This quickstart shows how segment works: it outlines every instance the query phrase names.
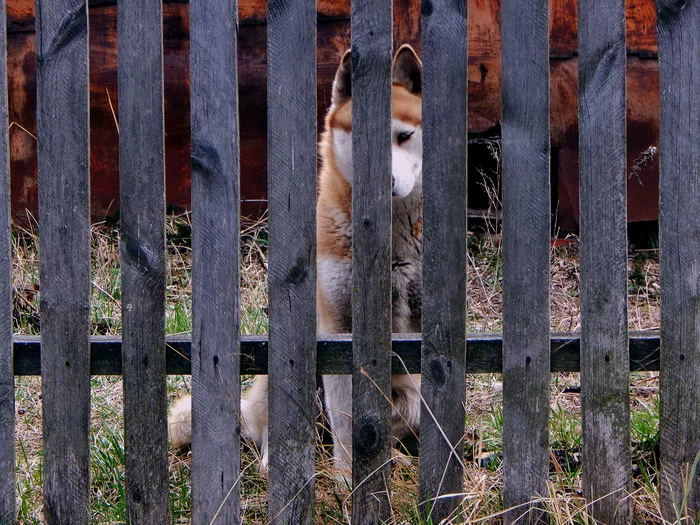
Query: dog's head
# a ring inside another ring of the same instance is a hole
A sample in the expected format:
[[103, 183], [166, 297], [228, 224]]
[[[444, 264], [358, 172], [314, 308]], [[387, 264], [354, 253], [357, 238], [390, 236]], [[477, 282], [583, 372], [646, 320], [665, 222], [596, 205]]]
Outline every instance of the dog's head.
[[[422, 188], [422, 122], [421, 117], [422, 65], [414, 50], [408, 45], [403, 45], [395, 55], [392, 68], [392, 118], [391, 123], [392, 145], [392, 194], [396, 197], [406, 197]], [[351, 68], [351, 52], [347, 51], [344, 55], [335, 76], [332, 95], [332, 103], [328, 122], [332, 136], [333, 152], [338, 169], [347, 181], [352, 185], [353, 171], [352, 159]]]

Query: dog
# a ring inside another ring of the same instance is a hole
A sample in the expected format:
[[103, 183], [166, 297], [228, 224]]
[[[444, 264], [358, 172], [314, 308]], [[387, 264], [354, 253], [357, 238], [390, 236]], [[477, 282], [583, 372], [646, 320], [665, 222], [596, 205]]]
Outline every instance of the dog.
[[[422, 260], [422, 64], [412, 48], [405, 44], [396, 52], [392, 67], [392, 113], [391, 130], [392, 154], [392, 331], [398, 333], [421, 332]], [[321, 158], [317, 208], [317, 330], [319, 334], [351, 333], [352, 255], [352, 184], [353, 180], [352, 141], [351, 52], [347, 51], [342, 58], [333, 83], [331, 105], [327, 114], [319, 148]], [[352, 376], [328, 375], [323, 377], [325, 407], [333, 435], [334, 465], [344, 479], [351, 468], [352, 450]], [[415, 375], [393, 375], [392, 380], [392, 434], [395, 444], [404, 438], [417, 435], [420, 415], [420, 377]], [[242, 435], [259, 446], [263, 468], [269, 463], [267, 376], [257, 376], [241, 400]], [[169, 439], [174, 446], [187, 445], [191, 439], [191, 400], [187, 396], [175, 404], [169, 418]]]

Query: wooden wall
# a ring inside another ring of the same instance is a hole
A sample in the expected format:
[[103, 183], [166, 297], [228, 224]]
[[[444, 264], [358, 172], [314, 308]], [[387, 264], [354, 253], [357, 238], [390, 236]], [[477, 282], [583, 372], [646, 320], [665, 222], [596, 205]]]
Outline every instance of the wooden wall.
[[[659, 90], [654, 0], [627, 0], [628, 67], [627, 78], [629, 221], [654, 220], [658, 214], [658, 158], [642, 153], [658, 143]], [[554, 183], [553, 189], [558, 197], [558, 226], [567, 231], [578, 226], [577, 0], [550, 0], [551, 127]], [[112, 0], [89, 0], [90, 32], [92, 215], [95, 220], [118, 211], [118, 134], [115, 115], [117, 106], [116, 39], [116, 2]], [[26, 208], [35, 214], [37, 205], [36, 162], [36, 74], [33, 0], [7, 0], [10, 139], [12, 179], [12, 210], [22, 216]], [[256, 215], [266, 208], [266, 2], [262, 0], [239, 0], [239, 75], [241, 147], [241, 194], [244, 214]], [[167, 201], [171, 206], [188, 207], [190, 196], [189, 143], [189, 15], [186, 1], [164, 1], [164, 53]], [[469, 133], [500, 130], [501, 70], [500, 1], [469, 0]], [[329, 90], [338, 59], [350, 43], [349, 0], [318, 0], [318, 102], [319, 124], [329, 102]], [[420, 0], [394, 0], [395, 44], [410, 42], [420, 51]]]

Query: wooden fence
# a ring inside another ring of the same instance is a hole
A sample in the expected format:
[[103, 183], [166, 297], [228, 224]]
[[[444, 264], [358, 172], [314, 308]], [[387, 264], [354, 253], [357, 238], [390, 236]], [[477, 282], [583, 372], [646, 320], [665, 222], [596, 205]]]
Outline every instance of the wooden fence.
[[[627, 333], [624, 0], [579, 0], [582, 333], [551, 335], [549, 329], [550, 184], [548, 23], [547, 0], [503, 0], [503, 335], [466, 335], [466, 6], [464, 0], [423, 0], [422, 13], [424, 80], [424, 288], [423, 341], [389, 333], [390, 198], [386, 184], [370, 174], [373, 166], [389, 166], [390, 71], [392, 43], [391, 0], [352, 0], [354, 118], [367, 132], [354, 134], [354, 341], [341, 337], [315, 341], [315, 198], [316, 192], [315, 1], [270, 0], [268, 4], [268, 94], [270, 222], [270, 340], [238, 335], [238, 236], [237, 5], [235, 0], [191, 1], [193, 257], [193, 335], [189, 338], [165, 338], [164, 307], [165, 260], [161, 1], [119, 0], [118, 30], [123, 308], [123, 338], [89, 337], [88, 26], [86, 0], [37, 0], [38, 115], [41, 264], [41, 339], [11, 336], [11, 308], [7, 132], [0, 134], [0, 225], [0, 376], [0, 523], [12, 523], [15, 515], [13, 375], [42, 373], [45, 513], [47, 524], [88, 523], [90, 374], [123, 373], [127, 512], [131, 524], [167, 523], [168, 496], [165, 373], [193, 373], [192, 523], [239, 522], [239, 374], [270, 372], [270, 458], [269, 513], [274, 523], [311, 523], [314, 491], [314, 403], [316, 373], [353, 373], [354, 413], [368, 414], [352, 438], [366, 444], [370, 435], [384, 436], [388, 406], [373, 384], [388, 386], [390, 370], [403, 367], [389, 352], [393, 348], [412, 372], [423, 371], [420, 478], [420, 497], [436, 524], [461, 504], [465, 379], [467, 373], [504, 372], [504, 500], [507, 522], [547, 520], [540, 506], [526, 504], [547, 493], [550, 371], [582, 371], [584, 487], [594, 517], [604, 524], [632, 521], [628, 370], [661, 370], [662, 510], [669, 520], [687, 489], [689, 509], [700, 511], [700, 484], [688, 481], [689, 469], [700, 447], [700, 210], [700, 1], [657, 1], [662, 94], [661, 123], [661, 224], [662, 311], [661, 336]], [[354, 480], [364, 482], [353, 494], [353, 523], [378, 523], [388, 518], [387, 442], [354, 447]], [[4, 22], [0, 26], [0, 119], [7, 120]]]

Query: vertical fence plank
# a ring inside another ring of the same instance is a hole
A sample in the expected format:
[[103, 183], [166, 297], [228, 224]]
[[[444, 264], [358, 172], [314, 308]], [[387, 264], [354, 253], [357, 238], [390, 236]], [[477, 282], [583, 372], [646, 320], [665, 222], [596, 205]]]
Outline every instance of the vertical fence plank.
[[165, 365], [165, 269], [163, 120], [162, 7], [160, 0], [120, 0], [118, 7], [118, 78], [120, 134], [120, 177], [123, 346], [125, 458], [127, 521], [140, 524], [161, 524], [169, 521]]
[[12, 336], [12, 307], [10, 229], [10, 194], [8, 134], [7, 66], [6, 23], [5, 3], [0, 1], [0, 131], [0, 186], [0, 524], [15, 522], [15, 510], [14, 412], [14, 382]]
[[90, 393], [89, 350], [89, 288], [90, 284], [89, 205], [88, 31], [86, 0], [41, 1], [37, 3], [37, 99], [39, 194], [41, 308], [42, 390], [44, 453], [43, 475], [45, 520], [50, 524], [88, 523], [89, 489], [89, 415]]
[[391, 120], [392, 1], [353, 0], [351, 17], [352, 57], [353, 184], [352, 193], [353, 239], [353, 383], [353, 524], [381, 523], [389, 518], [390, 406], [387, 399], [391, 391], [390, 362], [391, 340], [391, 145], [390, 127]]
[[193, 281], [192, 415], [193, 419], [192, 464], [192, 522], [209, 524], [214, 518], [223, 523], [238, 523], [240, 519], [240, 502], [238, 481], [240, 468], [240, 441], [239, 316], [239, 147], [237, 77], [237, 0], [222, 2], [210, 0], [190, 3], [192, 145]]
[[424, 4], [422, 11], [423, 56], [424, 60], [423, 105], [423, 166], [424, 226], [422, 382], [421, 392], [425, 402], [421, 412], [420, 499], [425, 513], [435, 524], [452, 516], [462, 497], [433, 499], [448, 494], [461, 494], [463, 490], [463, 469], [464, 401], [466, 386], [466, 226], [467, 50], [467, 3], [460, 0], [435, 0]]
[[700, 382], [700, 212], [700, 77], [700, 2], [657, 0], [657, 12], [661, 97], [660, 144], [660, 246], [661, 268], [661, 452], [662, 476], [661, 480], [662, 512], [667, 520], [674, 521], [686, 514], [680, 503], [687, 497], [687, 513], [693, 520], [700, 509], [700, 476], [691, 477], [691, 468], [700, 453], [700, 390], [694, 387]]
[[[548, 1], [544, 0], [504, 0], [502, 6], [502, 94], [503, 206], [503, 271], [504, 473], [504, 503], [507, 509], [547, 495], [548, 458], [549, 376], [549, 270], [550, 206]], [[519, 507], [507, 513], [505, 523], [537, 521], [544, 518], [538, 510]]]
[[625, 0], [579, 0], [579, 139], [581, 202], [581, 366], [583, 445], [583, 487], [593, 518], [602, 523], [628, 523], [632, 520], [630, 436], [629, 403], [629, 362], [627, 318], [626, 143], [625, 82], [626, 47]]
[[269, 515], [273, 523], [313, 523], [314, 475], [316, 363], [316, 244], [315, 240], [316, 228], [316, 6], [314, 1], [273, 0], [268, 3], [268, 167], [270, 242], [269, 266], [270, 306], [269, 355], [270, 377], [269, 390], [270, 482]]

